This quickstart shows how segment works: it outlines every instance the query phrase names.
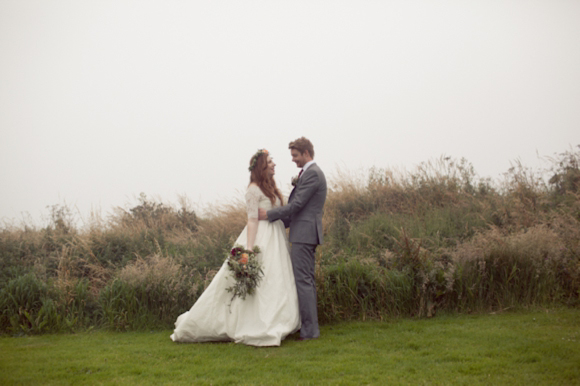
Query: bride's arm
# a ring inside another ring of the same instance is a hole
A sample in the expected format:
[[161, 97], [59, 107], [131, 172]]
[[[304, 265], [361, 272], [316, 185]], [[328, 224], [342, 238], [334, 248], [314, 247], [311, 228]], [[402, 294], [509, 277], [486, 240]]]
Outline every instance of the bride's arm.
[[248, 219], [247, 228], [247, 249], [249, 250], [253, 250], [258, 228], [258, 218], [250, 218]]
[[258, 228], [258, 208], [260, 197], [261, 192], [258, 186], [254, 185], [250, 185], [246, 193], [246, 201], [248, 218], [247, 227], [247, 249], [252, 250], [254, 246]]

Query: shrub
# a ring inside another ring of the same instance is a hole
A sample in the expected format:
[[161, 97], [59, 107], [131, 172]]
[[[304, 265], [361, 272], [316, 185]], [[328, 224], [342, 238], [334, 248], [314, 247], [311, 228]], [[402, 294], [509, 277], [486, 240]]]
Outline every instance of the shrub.
[[54, 300], [55, 294], [47, 284], [41, 281], [32, 273], [29, 273], [9, 281], [6, 287], [0, 291], [0, 308], [2, 311], [0, 318], [0, 325], [3, 331], [7, 331], [14, 334], [31, 333], [54, 332], [61, 330], [62, 324], [62, 317]]
[[397, 271], [385, 269], [370, 261], [363, 262], [355, 259], [349, 261], [317, 268], [317, 283], [319, 318], [321, 322], [327, 322], [341, 320], [394, 317], [408, 315], [413, 306], [413, 284], [408, 276]]
[[555, 232], [545, 225], [541, 225], [513, 234], [505, 234], [496, 229], [480, 234], [472, 240], [460, 245], [452, 252], [459, 268], [458, 273], [457, 297], [461, 308], [474, 308], [498, 309], [522, 305], [543, 304], [553, 302], [565, 296], [566, 291], [559, 277], [567, 261], [563, 240]]
[[166, 328], [174, 322], [177, 316], [191, 307], [203, 289], [201, 276], [195, 272], [185, 270], [171, 258], [154, 255], [144, 259], [139, 258], [125, 266], [111, 283], [102, 290], [99, 298], [101, 321], [109, 328], [115, 330], [139, 329], [148, 328], [153, 326]]
[[5, 287], [0, 292], [0, 305], [2, 312], [0, 316], [0, 330], [16, 334], [30, 334], [48, 332], [54, 332], [73, 331], [91, 326], [95, 322], [92, 318], [96, 305], [94, 299], [88, 290], [89, 282], [85, 279], [71, 280], [64, 284], [56, 286], [53, 282], [46, 283], [38, 278], [34, 273], [28, 273], [9, 281]]
[[[578, 190], [579, 152], [571, 150], [553, 158], [547, 183], [544, 175], [516, 163], [498, 184], [478, 177], [469, 162], [445, 157], [421, 164], [409, 173], [374, 167], [366, 173], [348, 175], [343, 171], [329, 181], [329, 190], [323, 220], [325, 243], [317, 249], [317, 279], [320, 320], [324, 322], [346, 319], [360, 319], [405, 316], [434, 316], [437, 311], [468, 312], [554, 304], [580, 305], [580, 194]], [[240, 201], [208, 207], [199, 218], [183, 197], [179, 208], [149, 199], [142, 193], [138, 203], [126, 210], [119, 208], [107, 222], [95, 218], [81, 230], [76, 228], [70, 210], [60, 204], [50, 208], [49, 224], [43, 228], [26, 225], [0, 228], [0, 333], [36, 333], [48, 331], [73, 331], [99, 324], [115, 330], [170, 327], [178, 315], [191, 307], [247, 222], [244, 203]]]

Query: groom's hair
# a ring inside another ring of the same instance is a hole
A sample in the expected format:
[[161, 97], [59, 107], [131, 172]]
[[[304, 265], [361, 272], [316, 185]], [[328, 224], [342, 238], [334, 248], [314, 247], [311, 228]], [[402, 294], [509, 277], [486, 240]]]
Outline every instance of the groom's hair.
[[300, 152], [300, 154], [304, 154], [305, 151], [308, 151], [310, 157], [314, 158], [314, 151], [312, 143], [307, 138], [303, 137], [297, 139], [289, 144], [289, 149], [294, 149]]

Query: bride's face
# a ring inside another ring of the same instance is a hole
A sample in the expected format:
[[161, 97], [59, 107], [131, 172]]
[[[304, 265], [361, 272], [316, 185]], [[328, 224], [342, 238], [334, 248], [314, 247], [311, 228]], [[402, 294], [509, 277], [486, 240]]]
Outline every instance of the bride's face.
[[276, 165], [273, 160], [270, 156], [268, 156], [267, 161], [267, 166], [268, 174], [271, 178], [272, 177], [275, 175], [275, 167]]

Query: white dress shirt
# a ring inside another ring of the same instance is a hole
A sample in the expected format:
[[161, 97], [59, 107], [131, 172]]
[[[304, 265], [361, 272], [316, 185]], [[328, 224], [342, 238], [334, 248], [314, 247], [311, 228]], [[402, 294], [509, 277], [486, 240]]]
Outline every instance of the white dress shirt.
[[311, 165], [315, 164], [315, 161], [313, 160], [308, 162], [303, 166], [303, 167], [302, 171], [305, 172]]

